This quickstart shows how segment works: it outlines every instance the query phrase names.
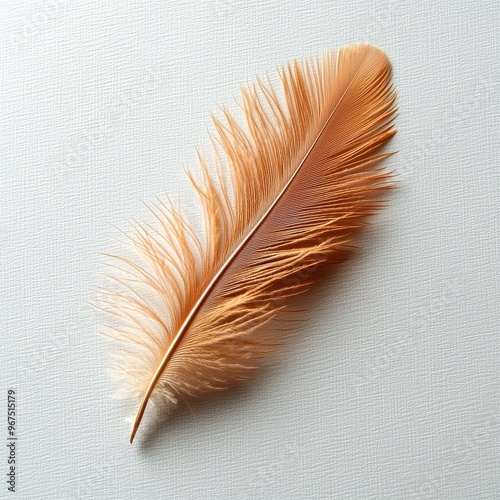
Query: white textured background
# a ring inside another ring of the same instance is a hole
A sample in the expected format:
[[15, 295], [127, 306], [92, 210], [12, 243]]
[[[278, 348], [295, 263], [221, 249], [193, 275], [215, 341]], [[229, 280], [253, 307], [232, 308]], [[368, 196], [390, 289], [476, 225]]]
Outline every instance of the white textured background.
[[[52, 499], [490, 499], [500, 498], [499, 444], [500, 426], [498, 333], [499, 217], [499, 2], [327, 1], [272, 2], [240, 0], [139, 2], [129, 1], [3, 0], [0, 9], [1, 65], [1, 192], [0, 199], [2, 404], [10, 387], [18, 391], [18, 494], [6, 492], [6, 447], [0, 455], [1, 498]], [[95, 332], [101, 318], [86, 302], [100, 266], [99, 252], [116, 250], [114, 225], [125, 229], [128, 219], [150, 220], [142, 203], [164, 193], [182, 193], [188, 212], [196, 211], [182, 167], [195, 165], [194, 144], [207, 144], [208, 113], [222, 103], [233, 105], [239, 86], [287, 61], [362, 40], [384, 48], [393, 62], [400, 109], [398, 133], [391, 146], [401, 152], [387, 163], [400, 174], [400, 188], [391, 194], [391, 205], [362, 236], [360, 252], [307, 298], [312, 311], [303, 329], [250, 385], [195, 408], [195, 416], [182, 409], [158, 429], [142, 434], [132, 447], [128, 442], [130, 405], [109, 398], [116, 388], [106, 373], [108, 346]], [[6, 410], [0, 410], [4, 437]]]

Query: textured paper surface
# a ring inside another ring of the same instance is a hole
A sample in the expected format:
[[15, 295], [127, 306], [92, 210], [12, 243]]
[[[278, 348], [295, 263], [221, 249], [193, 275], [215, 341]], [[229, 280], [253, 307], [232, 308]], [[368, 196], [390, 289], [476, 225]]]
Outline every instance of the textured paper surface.
[[[5, 402], [8, 387], [16, 389], [18, 400], [18, 492], [13, 496], [2, 479], [0, 498], [37, 499], [413, 499], [498, 499], [500, 407], [498, 398], [499, 270], [498, 240], [499, 76], [499, 2], [322, 1], [273, 2], [224, 0], [147, 2], [38, 0], [2, 2], [0, 15], [1, 61], [1, 189], [0, 204], [2, 383]], [[234, 109], [240, 85], [290, 60], [362, 40], [382, 46], [393, 62], [399, 98], [398, 134], [391, 146], [401, 152], [387, 163], [400, 174], [400, 188], [392, 194], [390, 206], [362, 236], [359, 253], [305, 299], [312, 311], [289, 344], [250, 385], [188, 410], [181, 410], [155, 431], [149, 422], [132, 447], [128, 442], [130, 405], [109, 398], [116, 388], [106, 372], [109, 346], [95, 333], [102, 318], [85, 302], [92, 298], [91, 285], [99, 283], [100, 251], [114, 252], [120, 247], [111, 238], [132, 219], [150, 220], [143, 203], [167, 192], [181, 195], [190, 218], [197, 213], [182, 165], [196, 166], [194, 145], [207, 145], [208, 113], [224, 102]], [[0, 454], [1, 477], [7, 473], [7, 450]], [[6, 426], [6, 402], [0, 420]]]

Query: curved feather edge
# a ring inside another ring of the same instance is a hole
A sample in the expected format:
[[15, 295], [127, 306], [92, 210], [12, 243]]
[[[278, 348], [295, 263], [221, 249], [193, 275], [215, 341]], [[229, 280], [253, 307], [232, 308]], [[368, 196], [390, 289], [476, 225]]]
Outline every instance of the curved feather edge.
[[289, 329], [284, 323], [287, 298], [307, 291], [320, 267], [342, 261], [352, 250], [352, 238], [365, 221], [384, 205], [379, 193], [391, 187], [390, 175], [376, 164], [390, 154], [378, 151], [396, 132], [393, 126], [396, 95], [391, 82], [391, 66], [385, 54], [374, 46], [361, 44], [347, 47], [311, 61], [291, 63], [281, 70], [282, 98], [269, 83], [258, 81], [241, 92], [245, 124], [241, 127], [224, 107], [224, 121], [212, 117], [217, 134], [212, 136], [213, 165], [199, 152], [202, 182], [188, 174], [202, 205], [205, 222], [205, 237], [200, 238], [170, 201], [158, 201], [151, 207], [157, 226], [138, 225], [129, 240], [139, 255], [140, 263], [115, 255], [111, 277], [119, 286], [101, 290], [100, 307], [116, 318], [116, 325], [108, 325], [105, 333], [121, 343], [116, 371], [124, 381], [124, 395], [142, 398], [131, 433], [132, 442], [149, 401], [169, 404], [225, 388], [248, 375], [259, 366], [259, 359], [278, 347]]

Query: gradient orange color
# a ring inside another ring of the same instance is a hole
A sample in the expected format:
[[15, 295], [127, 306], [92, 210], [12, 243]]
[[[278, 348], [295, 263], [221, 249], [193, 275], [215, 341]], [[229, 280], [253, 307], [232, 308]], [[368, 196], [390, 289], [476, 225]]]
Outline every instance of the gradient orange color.
[[114, 279], [122, 289], [102, 290], [101, 307], [118, 319], [115, 326], [108, 326], [107, 333], [120, 342], [118, 369], [124, 380], [126, 394], [142, 398], [131, 433], [132, 442], [149, 400], [170, 404], [227, 387], [246, 377], [259, 366], [259, 359], [278, 347], [289, 330], [286, 298], [306, 291], [317, 275], [317, 268], [342, 261], [352, 250], [352, 236], [384, 204], [379, 194], [391, 186], [390, 175], [376, 164], [390, 154], [378, 151], [394, 135], [395, 93], [391, 81], [391, 66], [385, 54], [375, 47], [361, 43], [304, 63], [293, 62], [280, 71], [282, 97], [269, 85], [259, 80], [241, 93], [246, 125], [240, 126], [224, 107], [224, 121], [213, 118], [217, 135], [212, 136], [213, 165], [199, 152], [203, 180], [199, 182], [189, 174], [202, 206], [205, 222], [205, 237], [197, 235], [170, 202], [158, 202], [152, 207], [157, 226], [139, 226], [130, 240], [140, 256], [137, 262], [116, 256]]

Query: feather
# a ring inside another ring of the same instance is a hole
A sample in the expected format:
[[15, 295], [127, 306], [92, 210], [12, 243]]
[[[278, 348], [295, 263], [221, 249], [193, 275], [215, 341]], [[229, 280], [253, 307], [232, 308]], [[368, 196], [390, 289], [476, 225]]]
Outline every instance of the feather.
[[117, 368], [125, 381], [125, 394], [141, 399], [129, 441], [133, 440], [149, 401], [169, 404], [226, 388], [237, 381], [245, 379], [258, 367], [261, 358], [277, 348], [288, 333], [287, 298], [305, 292], [323, 267], [342, 261], [351, 252], [354, 233], [383, 206], [381, 191], [391, 188], [390, 175], [376, 163], [390, 155], [379, 150], [394, 135], [395, 93], [391, 81], [391, 66], [385, 54], [376, 47], [360, 43], [303, 63], [294, 62], [279, 71], [282, 88], [281, 99], [270, 83], [257, 82], [242, 91], [242, 107], [246, 124], [241, 127], [224, 107], [224, 120], [213, 118], [216, 134], [212, 135], [212, 168], [204, 155], [198, 151], [203, 181], [187, 173], [200, 199], [205, 225], [205, 236], [199, 236], [170, 201], [157, 201], [151, 208], [157, 225], [137, 225], [129, 239], [139, 256], [138, 260], [115, 256], [111, 278], [119, 285], [102, 290], [101, 307], [117, 319], [116, 325], [107, 326], [107, 333], [122, 344]]

